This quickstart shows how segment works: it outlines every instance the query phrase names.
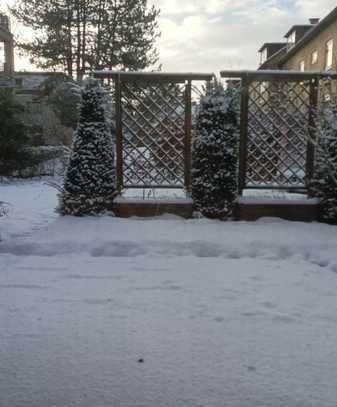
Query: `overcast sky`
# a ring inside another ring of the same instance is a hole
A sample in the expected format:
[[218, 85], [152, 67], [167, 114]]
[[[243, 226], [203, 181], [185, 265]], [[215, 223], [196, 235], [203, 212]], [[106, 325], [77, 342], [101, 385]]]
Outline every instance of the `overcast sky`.
[[[192, 71], [217, 72], [222, 69], [255, 69], [258, 63], [257, 50], [265, 42], [276, 42], [283, 41], [283, 36], [292, 24], [306, 24], [309, 17], [323, 17], [336, 6], [336, 0], [172, 0], [149, 0], [149, 4], [153, 4], [161, 9], [161, 16], [159, 22], [162, 35], [157, 45], [160, 53], [160, 60], [165, 71]], [[13, 4], [15, 0], [0, 0], [0, 5], [4, 8], [8, 5]], [[17, 69], [27, 68], [27, 62], [17, 61]], [[23, 32], [19, 27], [15, 27], [17, 33]]]

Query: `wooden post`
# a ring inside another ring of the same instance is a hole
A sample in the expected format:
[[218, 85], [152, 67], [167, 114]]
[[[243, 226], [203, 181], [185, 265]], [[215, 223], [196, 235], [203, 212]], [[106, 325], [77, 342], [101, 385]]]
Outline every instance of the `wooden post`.
[[185, 171], [184, 178], [186, 192], [189, 194], [191, 191], [191, 185], [192, 181], [191, 172], [191, 160], [192, 124], [192, 81], [188, 80], [186, 85], [185, 92], [185, 129], [184, 152], [184, 167]]
[[[316, 77], [310, 81], [310, 90], [309, 113], [309, 140], [307, 145], [306, 158], [306, 184], [313, 178], [314, 172], [315, 147], [312, 141], [315, 137], [315, 126], [316, 128], [315, 120], [315, 116], [317, 112], [318, 98], [319, 79]], [[309, 187], [308, 189], [308, 195], [311, 195]]]
[[248, 76], [246, 75], [242, 77], [241, 88], [241, 102], [240, 125], [240, 140], [239, 163], [239, 186], [238, 184], [239, 194], [241, 195], [246, 183], [247, 154], [248, 125], [248, 120], [249, 98], [249, 83]]
[[115, 80], [115, 100], [116, 122], [116, 164], [117, 168], [116, 169], [116, 173], [117, 189], [120, 194], [123, 187], [123, 136], [122, 113], [122, 104], [121, 83], [121, 79], [119, 74]]

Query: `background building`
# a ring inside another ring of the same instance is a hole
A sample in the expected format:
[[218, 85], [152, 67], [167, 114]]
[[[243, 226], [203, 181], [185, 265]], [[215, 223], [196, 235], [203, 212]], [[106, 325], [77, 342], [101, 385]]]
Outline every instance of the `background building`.
[[22, 116], [30, 136], [31, 141], [33, 145], [48, 144], [58, 144], [69, 143], [71, 139], [72, 130], [62, 125], [46, 101], [46, 95], [44, 85], [48, 82], [61, 83], [67, 78], [64, 74], [59, 72], [29, 71], [15, 71], [14, 44], [14, 38], [11, 32], [10, 22], [7, 16], [0, 14], [0, 86], [5, 87], [12, 87], [19, 101], [24, 107], [24, 112]]
[[259, 51], [260, 55], [260, 65], [259, 69], [273, 69], [290, 70], [313, 71], [322, 71], [337, 70], [337, 6], [331, 13], [321, 20], [317, 18], [310, 19], [308, 25], [294, 25], [285, 35], [285, 43], [267, 43], [262, 46]]
[[7, 80], [13, 76], [14, 70], [14, 39], [12, 34], [10, 30], [10, 23], [8, 17], [4, 15], [0, 14], [0, 80], [4, 81], [6, 79]]

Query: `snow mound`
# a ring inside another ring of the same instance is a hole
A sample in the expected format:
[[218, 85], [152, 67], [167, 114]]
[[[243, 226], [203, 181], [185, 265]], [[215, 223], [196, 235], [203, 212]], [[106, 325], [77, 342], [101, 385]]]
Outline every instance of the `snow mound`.
[[45, 257], [71, 255], [88, 255], [92, 257], [166, 257], [189, 257], [238, 259], [243, 258], [254, 259], [258, 258], [276, 261], [284, 261], [291, 258], [301, 260], [337, 271], [337, 260], [335, 254], [337, 250], [337, 244], [335, 239], [336, 231], [334, 227], [314, 223], [308, 224], [266, 218], [254, 223], [242, 222], [221, 222], [202, 219], [185, 221], [173, 218], [142, 219], [137, 218], [127, 220], [106, 216], [98, 218], [82, 218], [68, 217], [54, 221], [47, 229], [36, 234], [33, 240], [29, 237], [5, 241], [0, 246], [0, 253], [18, 256], [40, 256]]

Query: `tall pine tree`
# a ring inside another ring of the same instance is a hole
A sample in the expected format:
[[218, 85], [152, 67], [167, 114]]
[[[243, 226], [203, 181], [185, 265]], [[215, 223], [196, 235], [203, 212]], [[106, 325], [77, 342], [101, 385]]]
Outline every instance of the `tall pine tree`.
[[316, 158], [314, 178], [310, 183], [311, 191], [315, 197], [320, 198], [321, 206], [321, 220], [328, 223], [337, 224], [337, 104], [330, 103], [319, 112], [319, 117], [317, 127]]
[[233, 203], [237, 193], [238, 146], [238, 123], [235, 97], [231, 91], [224, 91], [218, 87], [211, 95], [203, 98], [201, 109], [197, 121], [197, 133], [194, 142], [193, 150], [192, 183], [192, 196], [198, 210], [206, 217], [213, 218], [223, 219], [231, 215], [233, 207]]
[[107, 124], [105, 116], [105, 92], [96, 80], [90, 79], [86, 84], [82, 93], [82, 100], [79, 123], [74, 135], [72, 150], [67, 170], [65, 176], [63, 192], [60, 198], [60, 212], [65, 215], [71, 215], [80, 216], [90, 214], [98, 214], [110, 208], [115, 191], [114, 147], [111, 133]]
[[29, 55], [33, 63], [42, 68], [60, 69], [70, 76], [81, 80], [86, 73], [93, 70], [106, 68], [138, 70], [157, 64], [158, 56], [155, 46], [156, 39], [160, 36], [157, 20], [160, 11], [153, 6], [148, 7], [148, 0], [54, 0], [50, 1], [40, 0], [16, 0], [14, 6], [10, 9], [15, 18], [32, 32], [30, 36], [18, 40], [17, 45]]

